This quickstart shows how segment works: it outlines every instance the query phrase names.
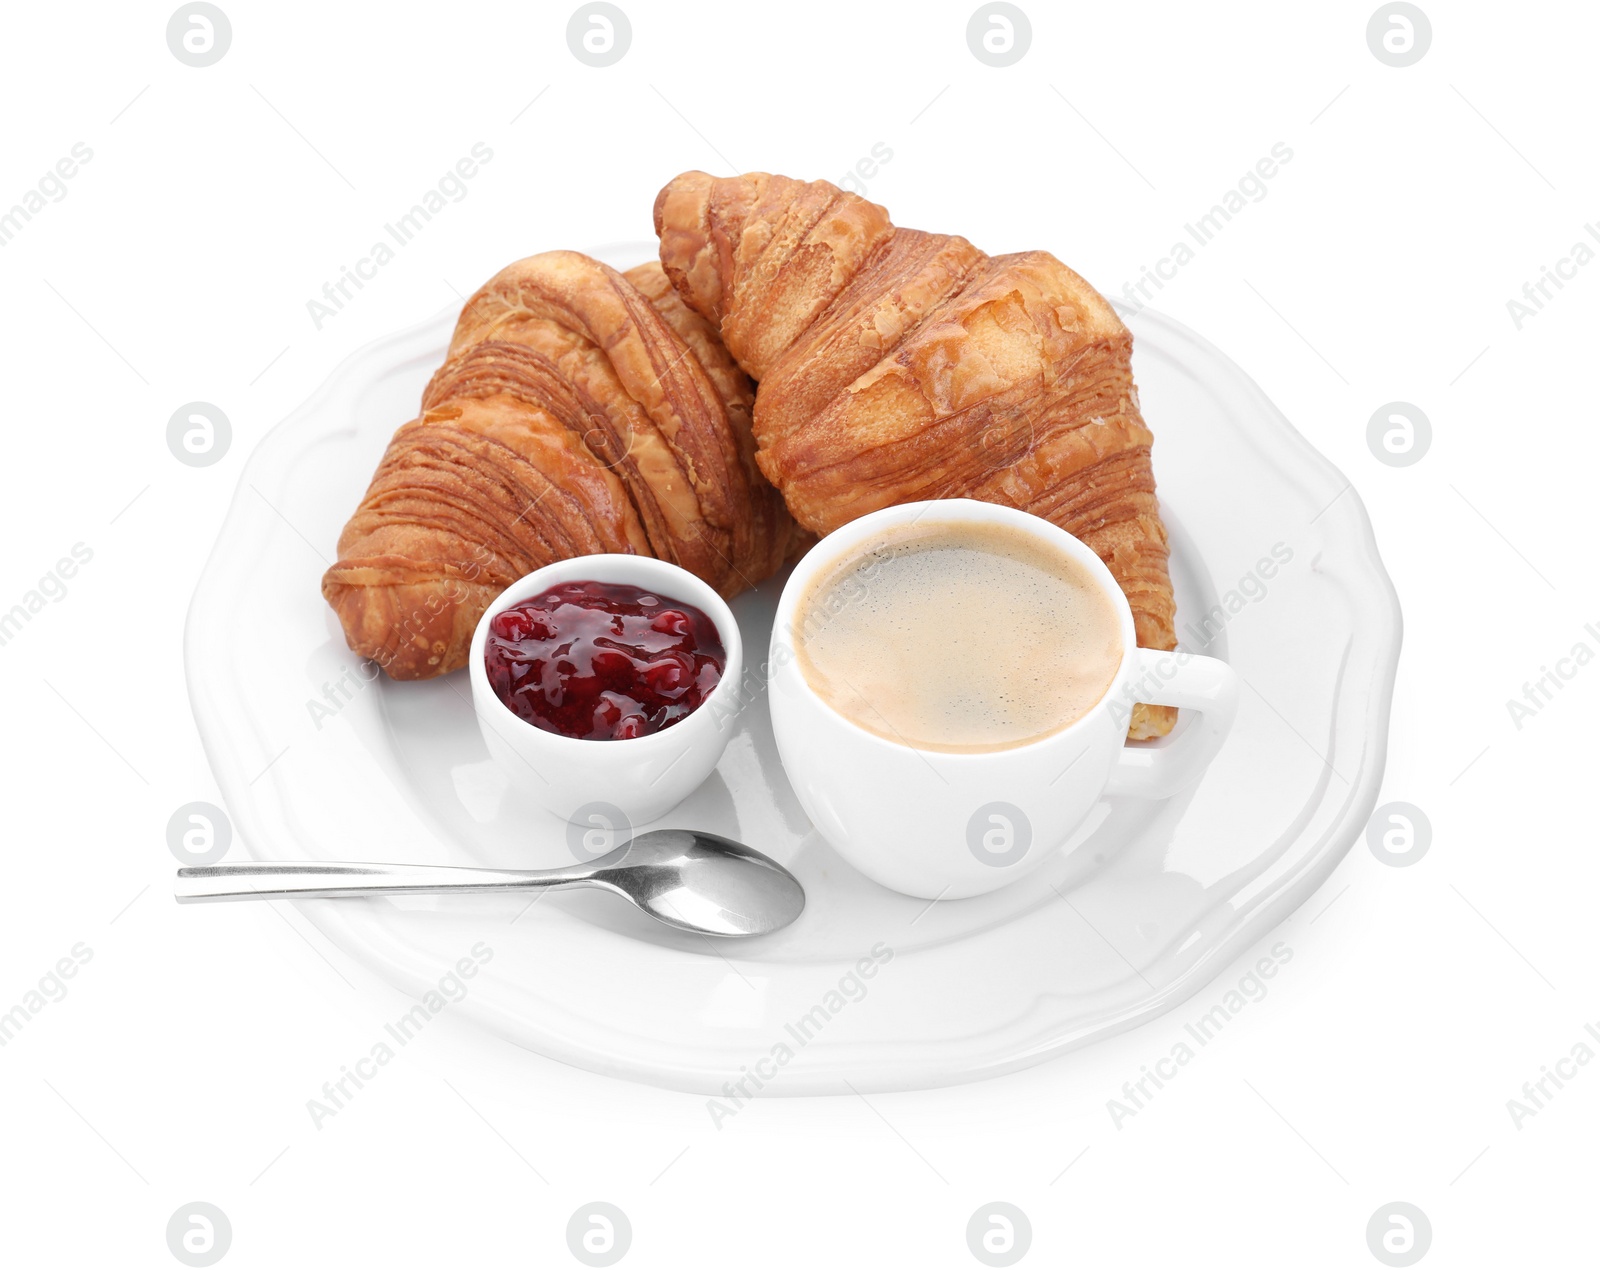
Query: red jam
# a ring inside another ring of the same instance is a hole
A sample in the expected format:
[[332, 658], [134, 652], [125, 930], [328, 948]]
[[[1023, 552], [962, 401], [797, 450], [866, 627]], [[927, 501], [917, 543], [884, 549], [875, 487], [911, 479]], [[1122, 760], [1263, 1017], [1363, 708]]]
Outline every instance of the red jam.
[[491, 619], [484, 653], [489, 683], [500, 700], [519, 717], [544, 730], [579, 739], [629, 739], [653, 734], [673, 725], [702, 704], [721, 680], [727, 656], [713, 621], [700, 609], [624, 584], [570, 581], [509, 607]]

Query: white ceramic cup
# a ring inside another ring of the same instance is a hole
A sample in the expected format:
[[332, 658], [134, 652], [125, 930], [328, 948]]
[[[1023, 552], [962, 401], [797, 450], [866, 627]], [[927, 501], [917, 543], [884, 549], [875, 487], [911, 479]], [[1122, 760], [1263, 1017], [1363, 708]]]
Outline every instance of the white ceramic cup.
[[[725, 601], [704, 581], [676, 565], [649, 557], [619, 554], [596, 554], [559, 561], [532, 572], [508, 587], [486, 610], [475, 629], [468, 664], [474, 709], [487, 749], [515, 784], [560, 818], [620, 831], [659, 818], [699, 786], [716, 766], [732, 732], [740, 706], [743, 653], [739, 627]], [[496, 695], [489, 682], [484, 656], [490, 620], [498, 613], [557, 584], [576, 581], [632, 584], [670, 601], [693, 605], [712, 619], [722, 642], [727, 659], [720, 682], [698, 708], [663, 731], [637, 738], [605, 740], [571, 738], [539, 728], [512, 712]]]
[[[1061, 529], [1029, 513], [974, 500], [956, 499], [898, 505], [862, 517], [828, 535], [797, 565], [783, 590], [774, 623], [768, 670], [774, 733], [786, 773], [813, 824], [845, 858], [872, 879], [897, 891], [926, 899], [967, 897], [992, 891], [1025, 876], [1062, 847], [1104, 794], [1158, 799], [1198, 782], [1231, 727], [1237, 699], [1237, 677], [1224, 662], [1201, 656], [1139, 649], [1130, 606], [1114, 578], [1092, 549]], [[1118, 613], [1123, 653], [1115, 677], [1103, 698], [1085, 716], [1058, 732], [1014, 748], [974, 753], [922, 751], [868, 732], [832, 708], [810, 686], [794, 652], [800, 602], [821, 572], [911, 524], [999, 524], [1017, 527], [1086, 568]], [[1128, 718], [1135, 702], [1176, 706], [1192, 712], [1164, 742], [1126, 744]]]

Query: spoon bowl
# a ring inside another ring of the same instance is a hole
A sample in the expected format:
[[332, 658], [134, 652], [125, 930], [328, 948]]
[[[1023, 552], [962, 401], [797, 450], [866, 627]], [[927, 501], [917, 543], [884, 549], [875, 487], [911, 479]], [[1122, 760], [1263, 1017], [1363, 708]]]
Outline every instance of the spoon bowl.
[[804, 891], [793, 875], [769, 858], [733, 840], [702, 831], [667, 829], [640, 834], [592, 862], [594, 883], [622, 894], [665, 925], [703, 934], [736, 937], [767, 934], [787, 926], [797, 918], [805, 906]]

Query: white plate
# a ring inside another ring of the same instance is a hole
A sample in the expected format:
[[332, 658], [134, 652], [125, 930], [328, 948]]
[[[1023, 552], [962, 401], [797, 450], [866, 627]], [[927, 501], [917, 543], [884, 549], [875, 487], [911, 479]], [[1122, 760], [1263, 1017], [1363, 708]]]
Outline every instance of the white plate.
[[[419, 999], [480, 941], [494, 951], [452, 1010], [530, 1049], [586, 1068], [715, 1095], [751, 1070], [767, 1095], [922, 1088], [1021, 1068], [1150, 1019], [1188, 998], [1308, 897], [1341, 859], [1371, 812], [1382, 771], [1401, 616], [1358, 497], [1227, 357], [1176, 323], [1148, 312], [1130, 318], [1143, 409], [1156, 434], [1155, 471], [1172, 544], [1181, 641], [1232, 662], [1247, 684], [1234, 733], [1198, 789], [1162, 805], [1102, 803], [1081, 836], [1083, 847], [992, 896], [928, 905], [871, 884], [816, 838], [783, 778], [763, 701], [749, 708], [716, 774], [662, 823], [707, 828], [752, 844], [788, 865], [806, 885], [809, 906], [793, 928], [759, 941], [718, 944], [669, 931], [598, 892], [550, 894], [525, 915], [519, 896], [302, 901], [302, 911], [340, 947]], [[359, 859], [534, 867], [570, 861], [565, 828], [518, 799], [486, 757], [461, 672], [441, 681], [366, 685], [319, 590], [319, 577], [394, 428], [414, 414], [424, 382], [441, 361], [455, 317], [453, 310], [361, 350], [254, 451], [193, 601], [184, 642], [189, 691], [202, 738], [237, 831], [257, 858]], [[781, 577], [734, 602], [748, 649], [764, 650]], [[334, 717], [315, 720], [309, 704], [342, 679], [351, 696]], [[1216, 605], [1237, 609], [1207, 646], [1195, 632]], [[644, 247], [604, 253], [620, 266], [646, 258]], [[1274, 549], [1289, 562], [1262, 581]]]

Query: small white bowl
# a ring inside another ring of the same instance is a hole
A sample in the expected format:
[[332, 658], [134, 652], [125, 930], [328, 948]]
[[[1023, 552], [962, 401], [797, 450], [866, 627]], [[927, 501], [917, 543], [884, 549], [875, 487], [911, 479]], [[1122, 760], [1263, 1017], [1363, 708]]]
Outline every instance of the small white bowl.
[[[479, 727], [490, 753], [517, 786], [562, 820], [588, 822], [598, 811], [609, 824], [619, 812], [630, 826], [654, 820], [687, 797], [715, 768], [731, 735], [741, 705], [742, 641], [736, 621], [726, 602], [702, 580], [676, 565], [649, 557], [619, 554], [594, 554], [556, 562], [530, 573], [508, 587], [486, 610], [474, 631], [469, 662], [472, 697]], [[541, 729], [512, 712], [497, 696], [489, 683], [484, 656], [489, 623], [496, 614], [553, 586], [572, 581], [631, 584], [663, 597], [698, 607], [713, 621], [727, 657], [721, 680], [702, 705], [670, 727], [648, 736], [617, 740], [576, 739]]]

